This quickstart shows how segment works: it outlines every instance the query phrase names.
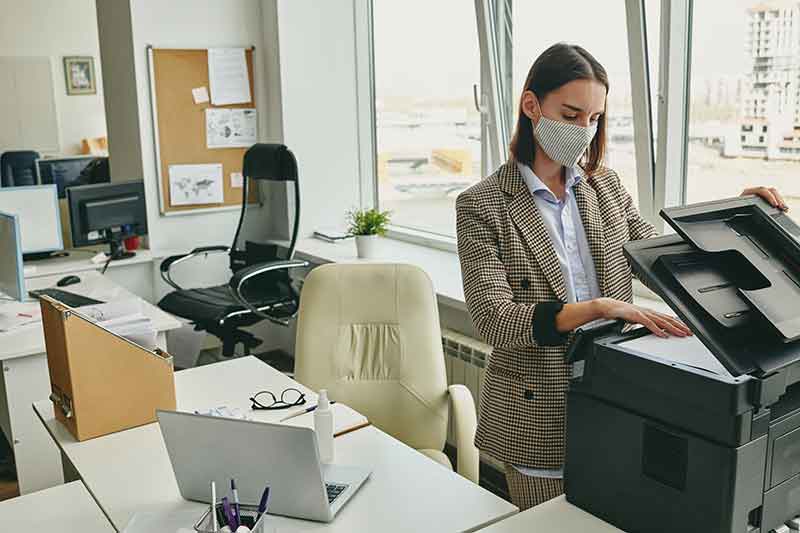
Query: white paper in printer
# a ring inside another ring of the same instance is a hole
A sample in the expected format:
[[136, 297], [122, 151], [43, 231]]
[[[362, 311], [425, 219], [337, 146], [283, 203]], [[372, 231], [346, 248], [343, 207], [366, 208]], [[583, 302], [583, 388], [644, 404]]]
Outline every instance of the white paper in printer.
[[672, 336], [665, 338], [658, 337], [654, 335], [646, 335], [641, 337], [622, 343], [625, 348], [634, 350], [648, 355], [652, 355], [689, 366], [702, 369], [715, 374], [728, 377], [731, 375], [712, 353], [700, 340], [696, 335], [685, 337]]
[[100, 326], [145, 348], [152, 351], [156, 346], [156, 331], [151, 319], [143, 314], [141, 302], [135, 299], [129, 299], [101, 304], [80, 307], [78, 312], [95, 322]]

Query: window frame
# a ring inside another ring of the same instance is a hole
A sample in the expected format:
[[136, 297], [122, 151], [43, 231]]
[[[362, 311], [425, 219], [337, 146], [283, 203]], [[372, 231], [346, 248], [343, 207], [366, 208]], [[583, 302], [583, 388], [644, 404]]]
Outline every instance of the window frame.
[[634, 132], [634, 145], [638, 185], [639, 212], [646, 220], [655, 225], [657, 221], [657, 210], [653, 200], [654, 196], [656, 169], [655, 164], [654, 135], [648, 42], [645, 0], [625, 0], [629, 63], [631, 75], [631, 91]]
[[[659, 65], [658, 104], [658, 128], [653, 204], [655, 213], [666, 207], [686, 204], [690, 107], [691, 39], [693, 0], [661, 0]], [[661, 218], [651, 221], [659, 231], [665, 230]]]

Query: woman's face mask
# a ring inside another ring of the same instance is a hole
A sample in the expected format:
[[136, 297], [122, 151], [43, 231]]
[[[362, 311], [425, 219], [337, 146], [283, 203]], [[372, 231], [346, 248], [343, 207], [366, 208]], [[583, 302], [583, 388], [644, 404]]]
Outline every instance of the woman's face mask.
[[543, 150], [552, 160], [570, 168], [575, 167], [589, 147], [597, 131], [597, 122], [592, 123], [589, 127], [585, 127], [550, 119], [541, 114], [538, 122], [533, 128], [535, 138]]

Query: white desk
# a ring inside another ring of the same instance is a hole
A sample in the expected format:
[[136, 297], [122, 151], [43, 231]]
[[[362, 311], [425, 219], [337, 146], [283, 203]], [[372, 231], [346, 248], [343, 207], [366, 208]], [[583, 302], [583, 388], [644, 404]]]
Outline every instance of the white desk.
[[[132, 258], [111, 262], [106, 273], [107, 277], [132, 293], [148, 301], [152, 302], [154, 298], [154, 278], [155, 272], [153, 268], [154, 256], [150, 250], [141, 249], [136, 251], [136, 255]], [[42, 260], [25, 262], [25, 268], [29, 270], [25, 276], [27, 280], [57, 276], [57, 279], [72, 274], [82, 277], [83, 273], [99, 272], [105, 264], [94, 264], [90, 260], [95, 253], [87, 253], [86, 249], [80, 250], [65, 250], [71, 254], [66, 257], [59, 257]], [[96, 249], [97, 253], [106, 249], [101, 247]]]
[[[0, 378], [0, 427], [14, 450], [20, 493], [24, 494], [63, 483], [62, 467], [58, 450], [41, 426], [31, 409], [31, 403], [50, 397], [50, 382], [42, 327], [40, 322], [14, 331], [0, 334], [0, 361], [3, 371]], [[82, 272], [82, 283], [69, 286], [65, 290], [104, 301], [115, 301], [137, 297], [107, 278], [95, 272]], [[152, 320], [158, 333], [157, 344], [166, 350], [166, 331], [180, 327], [180, 323], [170, 315], [143, 301], [143, 313]], [[27, 290], [54, 286], [60, 275], [26, 280]], [[27, 304], [0, 301], [0, 311], [13, 313]]]
[[0, 502], [0, 523], [3, 531], [12, 532], [108, 533], [113, 533], [114, 529], [81, 482], [72, 482], [35, 493]]
[[481, 530], [481, 533], [624, 533], [624, 532], [575, 506], [567, 502], [563, 495]]
[[[342, 464], [364, 465], [372, 469], [371, 477], [331, 524], [323, 524], [273, 516], [282, 531], [317, 531], [348, 532], [473, 531], [516, 513], [516, 507], [439, 465], [372, 426], [335, 438], [336, 461]], [[203, 505], [181, 500], [169, 459], [157, 423], [78, 443], [65, 428], [53, 418], [52, 404], [42, 400], [33, 407], [60, 448], [117, 529], [123, 529], [134, 513], [165, 505], [202, 511]], [[176, 372], [176, 396], [179, 410], [192, 410], [224, 405], [249, 409], [249, 395], [263, 389], [279, 391], [292, 385], [308, 393], [310, 404], [316, 401], [315, 394], [252, 356]], [[279, 412], [257, 412], [253, 416], [257, 420], [274, 421], [284, 415]]]

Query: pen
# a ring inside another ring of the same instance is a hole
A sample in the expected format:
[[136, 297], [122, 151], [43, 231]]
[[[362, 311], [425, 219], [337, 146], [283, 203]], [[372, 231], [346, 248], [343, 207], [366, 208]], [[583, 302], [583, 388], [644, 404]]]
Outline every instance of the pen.
[[269, 506], [270, 488], [268, 485], [264, 490], [258, 507], [258, 513], [256, 517], [255, 522], [257, 524], [263, 514], [267, 512]]
[[[315, 405], [304, 409], [300, 411], [295, 412], [286, 416], [279, 421], [284, 422], [291, 419], [301, 415], [309, 413], [315, 410], [318, 405]], [[328, 405], [332, 405], [336, 403], [336, 401], [330, 401]]]
[[237, 528], [241, 525], [240, 504], [238, 493], [235, 482], [235, 479], [231, 478], [231, 486], [233, 502], [234, 514], [235, 512], [236, 528]]
[[215, 482], [211, 480], [211, 507], [210, 511], [212, 518], [212, 530], [217, 532], [218, 528], [218, 524], [216, 514], [216, 489]]
[[232, 512], [231, 506], [227, 497], [222, 497], [222, 505], [226, 520], [228, 526], [232, 528], [234, 527], [235, 519]]
[[29, 314], [23, 313], [18, 313], [19, 318], [20, 317], [33, 318], [33, 316]]

